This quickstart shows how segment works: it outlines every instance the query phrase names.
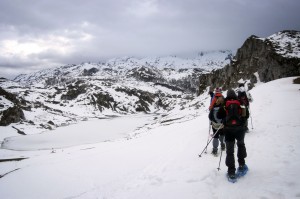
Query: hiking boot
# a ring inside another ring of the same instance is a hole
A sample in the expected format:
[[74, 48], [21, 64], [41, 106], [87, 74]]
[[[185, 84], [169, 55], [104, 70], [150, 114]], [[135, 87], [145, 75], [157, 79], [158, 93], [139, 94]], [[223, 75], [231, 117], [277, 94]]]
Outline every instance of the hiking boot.
[[221, 144], [221, 150], [224, 151], [225, 151], [225, 144]]
[[213, 155], [217, 156], [218, 149], [217, 148], [213, 148], [212, 153]]
[[235, 183], [237, 180], [237, 178], [236, 174], [232, 173], [234, 174], [231, 174], [227, 173], [227, 177], [229, 182]]
[[246, 164], [242, 166], [239, 166], [237, 170], [236, 175], [239, 177], [246, 175], [246, 174], [248, 170], [248, 168]]

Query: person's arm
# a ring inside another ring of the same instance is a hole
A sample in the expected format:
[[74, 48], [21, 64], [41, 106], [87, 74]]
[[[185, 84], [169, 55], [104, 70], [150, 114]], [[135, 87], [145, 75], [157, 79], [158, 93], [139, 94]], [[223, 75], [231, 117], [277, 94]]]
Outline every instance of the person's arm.
[[213, 110], [210, 110], [209, 115], [208, 116], [210, 121], [214, 121], [215, 123], [213, 115]]
[[218, 111], [217, 113], [217, 117], [218, 119], [222, 119], [226, 117], [226, 113], [225, 106], [221, 106]]

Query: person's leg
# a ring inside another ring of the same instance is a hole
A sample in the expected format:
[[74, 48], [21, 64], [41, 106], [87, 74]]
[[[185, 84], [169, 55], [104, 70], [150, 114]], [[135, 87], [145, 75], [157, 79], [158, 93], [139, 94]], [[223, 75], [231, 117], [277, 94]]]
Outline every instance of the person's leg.
[[236, 169], [235, 166], [234, 149], [235, 142], [233, 141], [226, 141], [226, 154], [227, 154], [225, 163], [228, 168], [228, 174], [234, 174]]
[[225, 143], [224, 138], [225, 138], [223, 129], [221, 129], [220, 132], [219, 139], [221, 146], [221, 150], [225, 150]]
[[227, 167], [228, 167], [228, 173], [229, 175], [234, 174], [236, 169], [235, 166], [234, 150], [235, 140], [234, 134], [230, 131], [225, 130], [227, 131], [225, 133], [226, 151], [226, 158], [225, 162]]
[[219, 143], [219, 132], [218, 132], [216, 133], [217, 130], [217, 129], [212, 128], [213, 130], [214, 135], [215, 133], [217, 134], [213, 137], [213, 141], [212, 142], [213, 148], [212, 152], [213, 154], [217, 154]]
[[219, 144], [219, 139], [217, 138], [213, 138], [213, 144], [212, 142], [213, 146], [213, 153], [217, 153]]
[[248, 133], [249, 133], [248, 122], [248, 118], [245, 122], [245, 132]]
[[241, 166], [245, 165], [245, 159], [247, 156], [247, 154], [244, 140], [245, 134], [245, 132], [241, 131], [239, 132], [237, 132], [237, 155], [239, 166]]
[[245, 158], [247, 157], [247, 154], [244, 139], [245, 135], [245, 131], [239, 132], [241, 134], [237, 134], [239, 135], [237, 138], [237, 148], [238, 146], [237, 152], [238, 150], [237, 154], [239, 166], [237, 170], [237, 171], [236, 175], [240, 177], [245, 175], [247, 173], [248, 169], [248, 167], [245, 162]]

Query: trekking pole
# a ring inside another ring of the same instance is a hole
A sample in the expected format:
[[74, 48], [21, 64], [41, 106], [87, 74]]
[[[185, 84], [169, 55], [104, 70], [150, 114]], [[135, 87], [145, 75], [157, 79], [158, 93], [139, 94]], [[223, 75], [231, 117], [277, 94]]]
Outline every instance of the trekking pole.
[[220, 167], [220, 166], [222, 155], [222, 151], [224, 150], [221, 150], [220, 158], [219, 163], [219, 165], [217, 169], [218, 169], [219, 172], [221, 170]]
[[212, 136], [212, 137], [207, 144], [201, 153], [200, 155], [199, 153], [199, 157], [201, 157], [203, 153], [207, 148], [210, 143], [214, 137], [216, 135], [223, 125], [220, 125], [220, 126], [217, 130]]
[[250, 108], [250, 106], [247, 108], [249, 108], [249, 112], [251, 121], [252, 131], [254, 129], [253, 126], [252, 120], [252, 116]]
[[[210, 135], [211, 129], [211, 121], [209, 119], [209, 129], [208, 134], [207, 145], [209, 142]], [[207, 149], [206, 147], [205, 153], [207, 153]]]

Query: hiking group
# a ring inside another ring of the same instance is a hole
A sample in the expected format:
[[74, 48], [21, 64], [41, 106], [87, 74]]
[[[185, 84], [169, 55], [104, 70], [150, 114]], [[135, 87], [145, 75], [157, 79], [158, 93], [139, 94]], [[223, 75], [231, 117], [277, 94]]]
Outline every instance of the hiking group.
[[[210, 124], [209, 128], [212, 128], [213, 132], [212, 139], [212, 154], [217, 156], [219, 144], [221, 147], [221, 155], [226, 148], [226, 158], [225, 163], [228, 168], [227, 175], [229, 182], [236, 182], [237, 178], [245, 175], [248, 170], [248, 168], [245, 163], [245, 159], [247, 155], [244, 139], [245, 137], [245, 133], [249, 132], [248, 123], [249, 113], [250, 108], [248, 103], [253, 101], [252, 96], [246, 91], [244, 84], [240, 84], [236, 94], [234, 90], [228, 89], [226, 99], [222, 94], [222, 88], [216, 88], [215, 92], [211, 91], [209, 93], [211, 96], [211, 103], [209, 107], [209, 116]], [[237, 145], [237, 157], [239, 166], [236, 170], [235, 163], [235, 159], [234, 152], [235, 140]]]

